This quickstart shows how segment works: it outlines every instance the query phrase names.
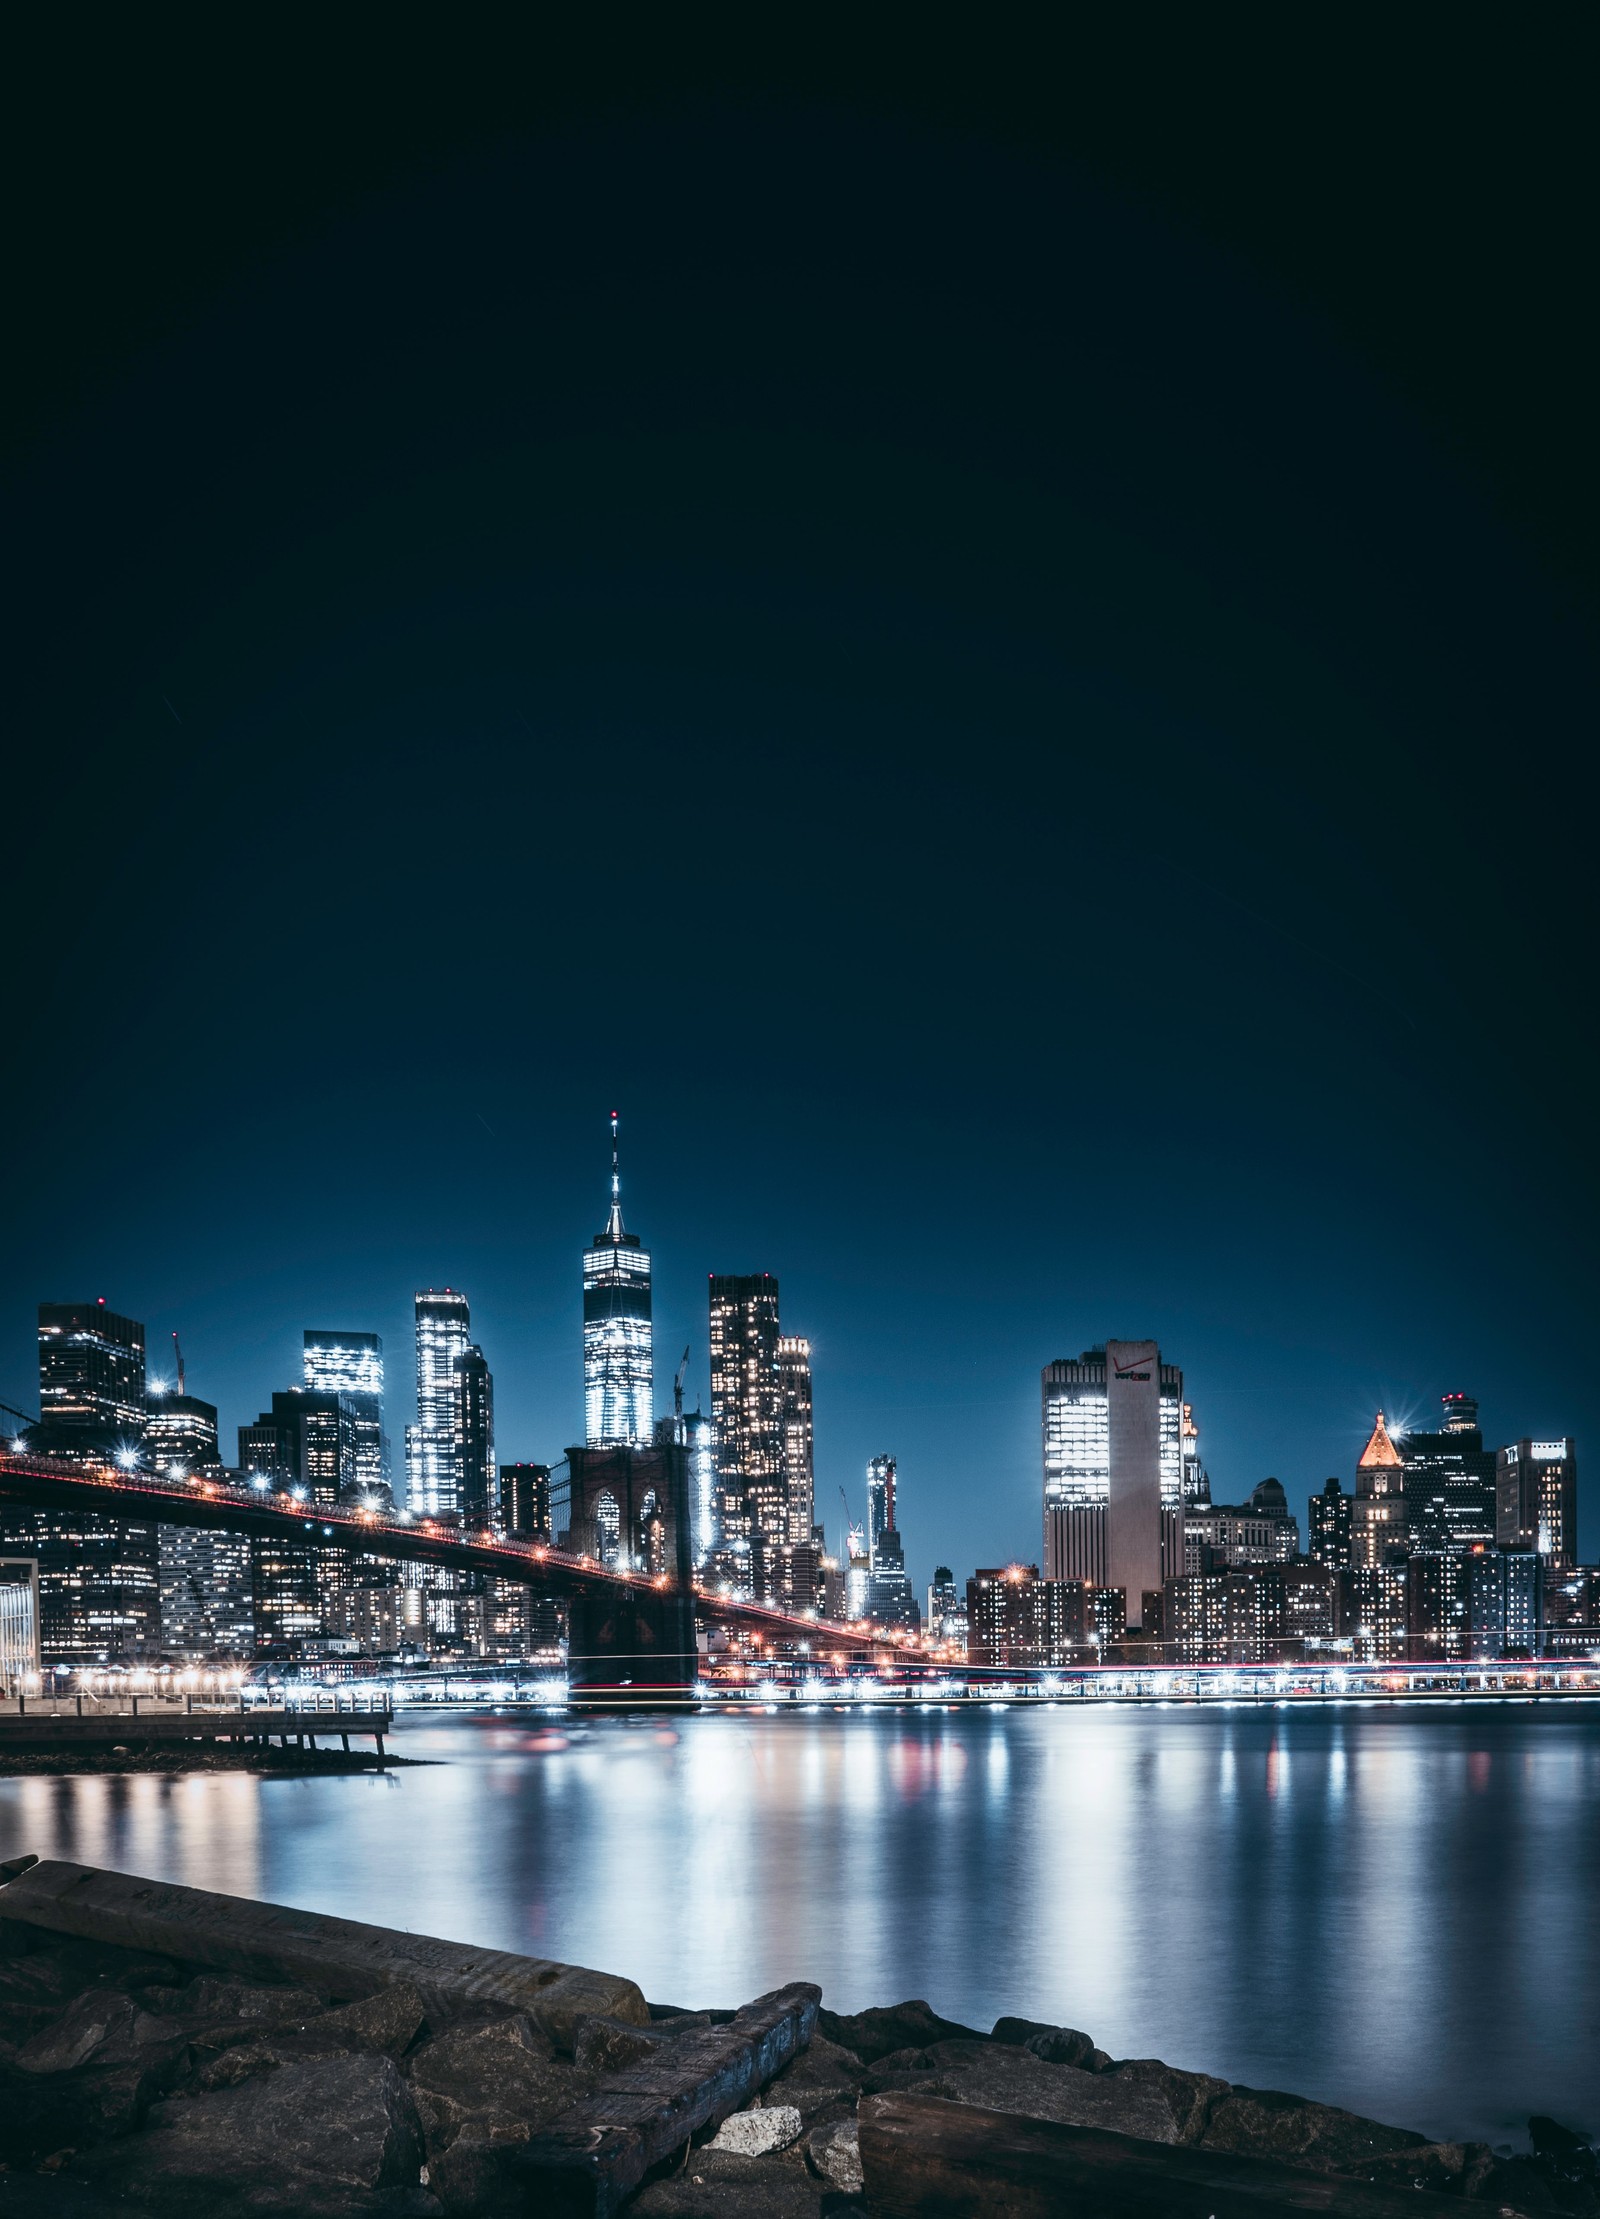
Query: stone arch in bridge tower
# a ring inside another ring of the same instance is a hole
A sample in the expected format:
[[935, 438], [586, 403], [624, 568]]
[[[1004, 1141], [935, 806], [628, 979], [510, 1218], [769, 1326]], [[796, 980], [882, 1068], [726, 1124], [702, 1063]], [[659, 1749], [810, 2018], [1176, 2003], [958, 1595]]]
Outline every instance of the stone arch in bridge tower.
[[656, 1592], [642, 1585], [636, 1593], [610, 1589], [574, 1595], [570, 1613], [569, 1682], [578, 1699], [631, 1701], [688, 1691], [697, 1673], [692, 1594], [691, 1496], [687, 1452], [678, 1444], [663, 1441], [648, 1448], [574, 1448], [568, 1451], [571, 1513], [567, 1548], [600, 1559], [602, 1524], [614, 1502], [622, 1547], [617, 1566], [664, 1583]]

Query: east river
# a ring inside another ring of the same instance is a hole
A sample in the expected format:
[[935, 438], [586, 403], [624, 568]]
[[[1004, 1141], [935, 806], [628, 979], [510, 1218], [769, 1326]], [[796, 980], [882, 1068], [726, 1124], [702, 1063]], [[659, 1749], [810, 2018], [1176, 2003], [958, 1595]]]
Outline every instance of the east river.
[[816, 1980], [837, 2010], [924, 1995], [944, 2014], [984, 2029], [1003, 2011], [1086, 2028], [1102, 2047], [1318, 2097], [1440, 2136], [1520, 2140], [1530, 2110], [1600, 2134], [1600, 1706], [1577, 1701], [1281, 1708], [888, 1709], [583, 1722], [525, 1713], [406, 1713], [398, 1750], [438, 1762], [387, 1776], [259, 1779], [241, 1773], [0, 1781], [0, 1857], [28, 1850], [627, 1972], [659, 2003], [733, 2004], [792, 1977]]

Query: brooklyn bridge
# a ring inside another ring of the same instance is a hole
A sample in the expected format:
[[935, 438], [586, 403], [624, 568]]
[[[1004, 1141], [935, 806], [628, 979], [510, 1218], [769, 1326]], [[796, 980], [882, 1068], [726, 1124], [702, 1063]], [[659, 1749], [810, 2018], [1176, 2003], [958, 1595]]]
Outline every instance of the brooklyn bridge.
[[46, 1510], [231, 1532], [253, 1538], [435, 1567], [515, 1582], [565, 1602], [569, 1618], [569, 1686], [574, 1699], [680, 1700], [691, 1696], [698, 1677], [698, 1627], [720, 1625], [739, 1630], [767, 1653], [843, 1663], [906, 1645], [881, 1629], [835, 1622], [758, 1603], [697, 1581], [692, 1564], [687, 1460], [683, 1449], [665, 1443], [648, 1449], [572, 1449], [567, 1456], [571, 1475], [570, 1518], [563, 1545], [352, 1503], [308, 1500], [267, 1483], [242, 1484], [205, 1476], [182, 1479], [17, 1453], [0, 1455], [0, 1499]]

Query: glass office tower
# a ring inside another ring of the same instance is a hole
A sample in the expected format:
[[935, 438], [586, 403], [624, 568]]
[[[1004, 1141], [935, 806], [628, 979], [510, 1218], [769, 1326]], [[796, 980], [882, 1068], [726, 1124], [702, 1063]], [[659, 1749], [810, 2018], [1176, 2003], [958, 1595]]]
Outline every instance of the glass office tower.
[[415, 1298], [417, 1422], [406, 1431], [407, 1507], [420, 1517], [454, 1514], [459, 1508], [458, 1362], [469, 1348], [470, 1306], [463, 1292], [450, 1289], [417, 1291]]
[[377, 1333], [348, 1330], [307, 1329], [303, 1336], [303, 1384], [314, 1391], [344, 1393], [350, 1407], [355, 1441], [356, 1486], [363, 1491], [380, 1491], [388, 1482], [388, 1455], [382, 1420], [383, 1368], [382, 1339]]
[[584, 1353], [586, 1446], [592, 1447], [649, 1447], [653, 1434], [653, 1361], [650, 1257], [636, 1236], [625, 1232], [621, 1215], [617, 1114], [611, 1114], [612, 1148], [611, 1208], [606, 1226], [597, 1234], [584, 1258]]

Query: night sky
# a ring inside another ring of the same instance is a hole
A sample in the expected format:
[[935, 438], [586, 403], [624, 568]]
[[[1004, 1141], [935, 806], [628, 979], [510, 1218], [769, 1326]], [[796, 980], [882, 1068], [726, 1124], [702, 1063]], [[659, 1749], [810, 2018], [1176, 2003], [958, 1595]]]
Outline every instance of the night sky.
[[1039, 1366], [1109, 1336], [1155, 1335], [1184, 1372], [1219, 1500], [1276, 1473], [1292, 1498], [1353, 1467], [1376, 1408], [1426, 1423], [1446, 1389], [1478, 1394], [1489, 1439], [1569, 1432], [1595, 1458], [1593, 749], [1597, 732], [1591, 30], [1557, 9], [1482, 42], [1458, 14], [1328, 19], [1302, 51], [1266, 15], [1048, 47], [996, 27], [987, 53], [930, 31], [784, 53], [613, 22], [605, 44], [498, 45], [480, 22], [425, 50], [389, 15], [253, 20], [251, 51], [198, 15], [11, 29], [12, 404], [7, 413], [6, 1128], [0, 1398], [35, 1409], [34, 1304], [96, 1295], [184, 1342], [190, 1383], [233, 1429], [297, 1376], [304, 1325], [381, 1330], [396, 1458], [410, 1407], [412, 1289], [462, 1286], [496, 1379], [500, 1457], [553, 1458], [581, 1434], [580, 1254], [606, 1209], [606, 1113], [623, 1113], [625, 1215], [656, 1257], [658, 1409], [684, 1343], [704, 1395], [707, 1272], [773, 1271], [786, 1328], [814, 1341], [818, 1515], [862, 1514], [866, 1457], [894, 1451], [912, 1576], [1040, 1554]]

